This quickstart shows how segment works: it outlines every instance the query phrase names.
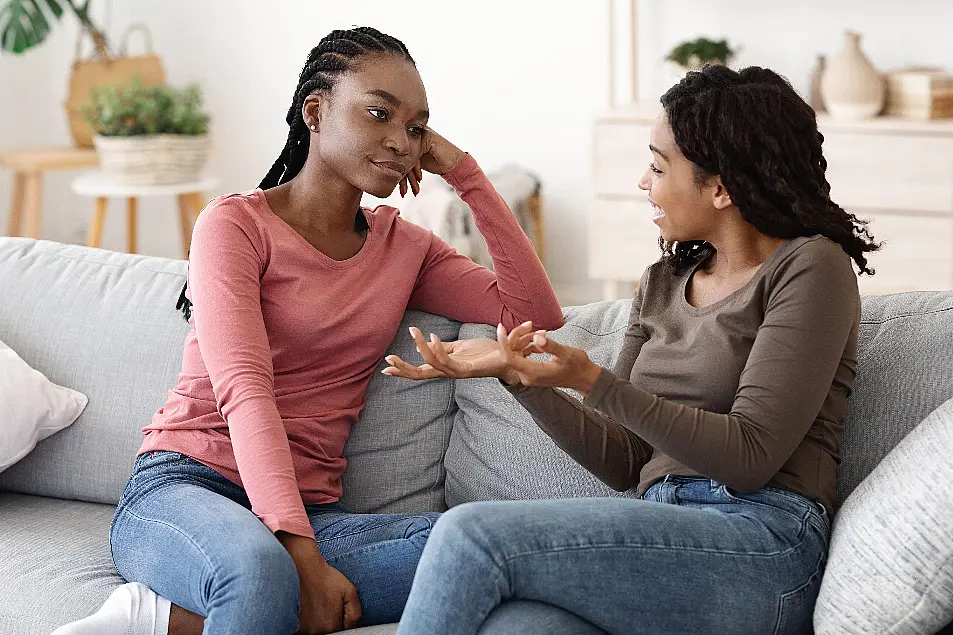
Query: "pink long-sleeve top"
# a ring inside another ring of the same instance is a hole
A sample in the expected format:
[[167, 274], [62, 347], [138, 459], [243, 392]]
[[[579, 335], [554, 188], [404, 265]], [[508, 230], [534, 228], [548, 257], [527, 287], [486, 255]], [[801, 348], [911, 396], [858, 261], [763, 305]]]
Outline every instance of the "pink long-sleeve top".
[[340, 498], [344, 445], [364, 403], [368, 382], [396, 333], [405, 309], [437, 313], [462, 322], [515, 325], [531, 319], [537, 328], [554, 329], [562, 325], [561, 308], [531, 243], [473, 158], [469, 156], [444, 178], [471, 207], [475, 222], [487, 242], [496, 273], [475, 264], [427, 230], [401, 219], [396, 208], [385, 206], [363, 211], [370, 227], [362, 250], [348, 260], [336, 261], [317, 250], [271, 210], [261, 190], [215, 198], [201, 214], [194, 230], [188, 275], [193, 327], [186, 338], [182, 372], [165, 405], [155, 414], [139, 453], [158, 450], [181, 452], [211, 467], [246, 490], [254, 512], [270, 530], [312, 537], [313, 532], [303, 505], [332, 502]]

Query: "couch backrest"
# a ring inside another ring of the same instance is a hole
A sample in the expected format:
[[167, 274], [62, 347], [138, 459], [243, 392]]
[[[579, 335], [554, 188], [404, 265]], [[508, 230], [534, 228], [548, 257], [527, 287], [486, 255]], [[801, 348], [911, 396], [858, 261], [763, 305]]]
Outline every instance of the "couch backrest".
[[[858, 372], [847, 414], [836, 502], [837, 506], [914, 426], [953, 394], [953, 292], [918, 292], [863, 298], [861, 323], [859, 331]], [[457, 383], [458, 410], [447, 455], [447, 495], [450, 506], [474, 500], [618, 495], [568, 458], [534, 423], [531, 417], [493, 380], [471, 380]], [[629, 300], [567, 308], [567, 324], [553, 335], [558, 341], [587, 349], [598, 364], [611, 368], [620, 350], [630, 304]], [[461, 337], [494, 337], [492, 328], [466, 324], [461, 330]]]
[[[106, 503], [117, 503], [142, 440], [141, 429], [164, 402], [180, 371], [184, 339], [189, 327], [174, 307], [186, 274], [186, 262], [130, 255], [30, 239], [0, 238], [0, 338], [29, 363], [56, 383], [79, 390], [89, 397], [89, 405], [75, 424], [40, 443], [32, 453], [0, 475], [0, 490]], [[351, 464], [345, 477], [345, 502], [358, 511], [445, 510], [443, 458], [455, 409], [451, 382], [430, 382], [414, 385], [375, 373], [368, 391], [369, 404], [353, 431], [345, 452]], [[409, 312], [404, 321], [453, 341], [458, 335], [460, 323], [427, 314]], [[403, 324], [390, 350], [406, 359], [415, 358], [414, 344]]]
[[911, 292], [891, 295], [863, 297], [858, 345], [858, 368], [854, 391], [849, 401], [835, 503], [837, 507], [891, 450], [932, 411], [953, 395], [953, 292]]

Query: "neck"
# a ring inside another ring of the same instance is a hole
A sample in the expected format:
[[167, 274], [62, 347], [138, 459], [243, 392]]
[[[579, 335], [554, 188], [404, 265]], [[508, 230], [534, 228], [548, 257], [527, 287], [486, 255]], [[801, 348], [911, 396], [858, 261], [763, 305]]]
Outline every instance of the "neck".
[[361, 202], [363, 192], [343, 179], [312, 154], [300, 171], [288, 184], [287, 199], [288, 220], [294, 224], [328, 234], [346, 233], [354, 231], [356, 214]]
[[783, 243], [784, 239], [769, 237], [739, 217], [739, 221], [726, 228], [721, 235], [708, 241], [716, 249], [708, 267], [709, 274], [721, 278], [727, 278], [739, 273], [758, 267]]

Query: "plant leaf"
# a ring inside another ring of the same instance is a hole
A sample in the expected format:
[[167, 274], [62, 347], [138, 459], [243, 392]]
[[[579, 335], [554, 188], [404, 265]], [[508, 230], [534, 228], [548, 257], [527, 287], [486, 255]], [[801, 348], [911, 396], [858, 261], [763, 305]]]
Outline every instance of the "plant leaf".
[[57, 19], [62, 18], [63, 10], [58, 0], [46, 0], [46, 4], [47, 4], [50, 11]]
[[[5, 51], [20, 54], [44, 41], [51, 29], [51, 25], [38, 0], [9, 0], [0, 12], [0, 48]], [[45, 0], [52, 15], [57, 18], [62, 15], [62, 9], [59, 4], [59, 0]]]

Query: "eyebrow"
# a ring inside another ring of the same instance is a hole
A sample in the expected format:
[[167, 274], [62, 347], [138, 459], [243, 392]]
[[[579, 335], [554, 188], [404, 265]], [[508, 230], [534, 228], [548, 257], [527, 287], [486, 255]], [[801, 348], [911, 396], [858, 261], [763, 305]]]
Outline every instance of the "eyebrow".
[[657, 154], [667, 161], [669, 160], [667, 155], [655, 146], [651, 144], [649, 144], [649, 150]]
[[[394, 95], [382, 89], [375, 89], [367, 92], [367, 94], [376, 96], [383, 99], [392, 105], [398, 108], [401, 104], [401, 101]], [[417, 112], [418, 117], [428, 119], [430, 114], [427, 109], [422, 109]]]

